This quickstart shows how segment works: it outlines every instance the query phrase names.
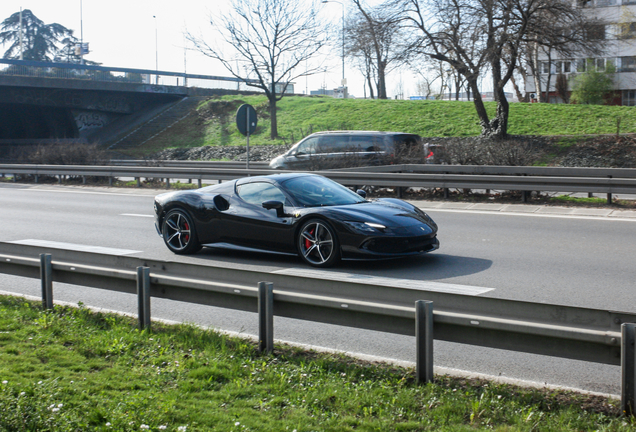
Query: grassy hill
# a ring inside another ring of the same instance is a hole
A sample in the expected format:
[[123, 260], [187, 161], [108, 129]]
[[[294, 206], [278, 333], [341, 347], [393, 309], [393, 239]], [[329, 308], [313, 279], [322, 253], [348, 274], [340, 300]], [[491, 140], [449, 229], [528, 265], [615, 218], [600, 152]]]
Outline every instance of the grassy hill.
[[[249, 103], [255, 107], [259, 116], [257, 129], [250, 139], [250, 145], [279, 144], [290, 144], [313, 132], [325, 130], [374, 130], [416, 133], [424, 137], [464, 137], [480, 135], [480, 126], [472, 102], [339, 99], [327, 97], [310, 97], [296, 96], [283, 98], [278, 105], [279, 140], [271, 141], [270, 136], [268, 105], [265, 96], [227, 96], [219, 98], [212, 98], [201, 103], [193, 113], [181, 122], [139, 147], [125, 151], [133, 157], [144, 156], [165, 148], [219, 145], [245, 145], [245, 138], [238, 131], [235, 124], [235, 112], [242, 103]], [[636, 111], [633, 107], [613, 106], [567, 105], [513, 103], [510, 108], [509, 133], [513, 135], [540, 135], [545, 136], [564, 135], [577, 136], [616, 133], [620, 118], [620, 133], [636, 133]], [[495, 103], [486, 103], [490, 113], [494, 115]]]

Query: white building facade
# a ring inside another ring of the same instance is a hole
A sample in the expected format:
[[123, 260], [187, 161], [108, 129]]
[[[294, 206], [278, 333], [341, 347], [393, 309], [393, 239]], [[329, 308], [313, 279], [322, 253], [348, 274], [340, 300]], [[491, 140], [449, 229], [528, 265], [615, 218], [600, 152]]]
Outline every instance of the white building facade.
[[[547, 56], [545, 52], [539, 54], [539, 63], [542, 95], [545, 99], [546, 84], [550, 75], [550, 86], [547, 99], [552, 103], [564, 102], [557, 94], [555, 86], [557, 74], [564, 74], [568, 79], [570, 92], [572, 84], [572, 78], [578, 73], [584, 72], [591, 63], [600, 71], [604, 71], [608, 64], [613, 64], [615, 68], [614, 81], [615, 93], [607, 103], [614, 105], [636, 106], [636, 0], [592, 0], [584, 4], [585, 11], [605, 23], [595, 30], [595, 36], [604, 39], [606, 43], [603, 55], [595, 58], [557, 58], [553, 53], [551, 62], [547, 62]], [[532, 76], [528, 76], [526, 80], [526, 91], [532, 95], [537, 93], [536, 85]]]

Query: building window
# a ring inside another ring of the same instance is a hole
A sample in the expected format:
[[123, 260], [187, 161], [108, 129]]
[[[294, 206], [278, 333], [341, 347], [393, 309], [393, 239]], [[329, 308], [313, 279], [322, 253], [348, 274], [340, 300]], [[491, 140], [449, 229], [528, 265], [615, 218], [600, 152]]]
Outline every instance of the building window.
[[561, 71], [564, 73], [568, 73], [572, 72], [572, 62], [570, 61], [563, 61], [562, 63], [562, 67]]
[[622, 105], [625, 106], [636, 106], [636, 90], [623, 90], [622, 93]]
[[576, 62], [576, 71], [580, 73], [584, 72], [586, 71], [586, 67], [588, 60], [586, 59], [577, 59]]
[[587, 30], [587, 35], [588, 39], [593, 40], [605, 40], [606, 36], [606, 25], [600, 24], [598, 25], [591, 25]]
[[541, 72], [542, 74], [546, 74], [550, 73], [550, 62], [541, 62]]
[[624, 23], [616, 24], [615, 27], [616, 39], [632, 39], [636, 37], [636, 22], [632, 22], [630, 23]]
[[596, 60], [595, 58], [595, 67], [597, 71], [601, 72], [605, 70], [605, 59], [601, 58], [597, 58]]
[[618, 72], [636, 72], [636, 57], [632, 56], [627, 56], [629, 57], [620, 57], [620, 67], [616, 68]]

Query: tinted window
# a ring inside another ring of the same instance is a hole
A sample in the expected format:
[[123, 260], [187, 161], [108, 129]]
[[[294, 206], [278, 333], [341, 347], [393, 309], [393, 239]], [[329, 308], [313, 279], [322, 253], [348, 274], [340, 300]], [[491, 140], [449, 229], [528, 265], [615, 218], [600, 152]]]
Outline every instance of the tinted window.
[[340, 136], [337, 135], [333, 136], [325, 136], [321, 137], [320, 142], [318, 153], [335, 153], [342, 152], [346, 151], [347, 146], [349, 137], [347, 136]]
[[355, 135], [351, 137], [350, 146], [359, 151], [363, 151], [367, 152], [380, 151], [384, 150], [383, 142], [381, 137], [375, 136], [357, 136]]
[[292, 197], [296, 203], [304, 207], [328, 206], [354, 204], [367, 201], [365, 199], [343, 186], [327, 178], [319, 176], [295, 177], [288, 180], [283, 183], [284, 188]]
[[318, 145], [318, 139], [316, 138], [309, 138], [304, 141], [300, 143], [296, 151], [297, 154], [312, 154], [316, 153], [317, 143]]
[[238, 186], [237, 191], [238, 195], [245, 201], [253, 205], [261, 206], [263, 202], [270, 201], [278, 201], [286, 203], [286, 198], [282, 191], [281, 191], [275, 186], [269, 183], [261, 182], [257, 182], [253, 183], [249, 183]]

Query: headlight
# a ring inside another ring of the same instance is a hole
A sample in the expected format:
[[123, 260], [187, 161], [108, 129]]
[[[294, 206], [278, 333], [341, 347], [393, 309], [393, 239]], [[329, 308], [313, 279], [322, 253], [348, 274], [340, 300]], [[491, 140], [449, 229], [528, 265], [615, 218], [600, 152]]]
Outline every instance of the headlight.
[[375, 233], [382, 230], [386, 229], [386, 226], [377, 223], [367, 222], [361, 222], [345, 221], [344, 223], [355, 230], [366, 233]]

